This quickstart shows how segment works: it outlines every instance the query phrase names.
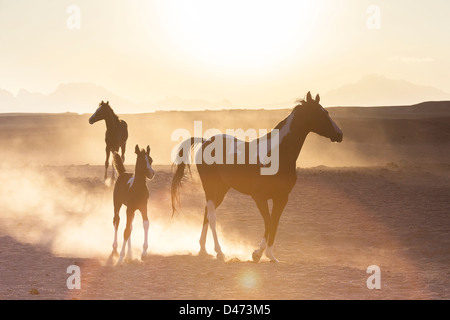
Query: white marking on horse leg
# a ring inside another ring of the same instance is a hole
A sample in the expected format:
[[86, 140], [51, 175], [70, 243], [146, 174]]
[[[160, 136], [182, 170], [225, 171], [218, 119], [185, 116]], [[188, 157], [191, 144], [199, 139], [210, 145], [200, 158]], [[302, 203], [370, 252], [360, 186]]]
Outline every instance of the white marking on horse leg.
[[144, 234], [144, 238], [143, 251], [141, 257], [141, 259], [145, 258], [147, 254], [148, 244], [148, 237], [149, 225], [149, 221], [147, 220], [148, 221], [143, 221]]
[[255, 250], [252, 255], [254, 262], [258, 262], [259, 261], [267, 246], [267, 242], [266, 238], [263, 237], [260, 243], [260, 248]]
[[118, 229], [115, 225], [114, 227], [114, 239], [112, 247], [113, 247], [113, 253], [116, 253], [117, 252], [118, 244], [117, 238], [118, 230]]
[[262, 255], [267, 246], [267, 242], [266, 238], [263, 237], [261, 241], [259, 246], [260, 248], [254, 251], [259, 255]]
[[215, 248], [214, 248], [216, 253], [219, 258], [223, 258], [223, 254], [219, 243], [217, 234], [216, 229], [216, 221], [215, 204], [212, 200], [208, 200], [207, 205], [207, 215], [210, 225], [214, 240]]
[[124, 240], [120, 254], [119, 259], [117, 263], [117, 266], [120, 266], [122, 264], [125, 254], [126, 243]]
[[259, 253], [262, 255], [267, 246], [267, 239], [263, 237], [260, 243], [260, 246]]
[[206, 242], [208, 227], [208, 223], [204, 223], [206, 224], [203, 224], [201, 236], [199, 241], [200, 247], [200, 254], [205, 253], [206, 253]]
[[274, 257], [273, 252], [273, 246], [268, 246], [270, 247], [267, 247], [266, 252], [266, 256], [271, 260], [269, 261], [277, 263], [280, 261]]
[[106, 178], [104, 182], [104, 183], [106, 187], [110, 187], [112, 186], [112, 182], [111, 178]]
[[132, 259], [131, 241], [131, 233], [127, 242], [128, 246], [127, 255], [127, 260], [131, 261]]

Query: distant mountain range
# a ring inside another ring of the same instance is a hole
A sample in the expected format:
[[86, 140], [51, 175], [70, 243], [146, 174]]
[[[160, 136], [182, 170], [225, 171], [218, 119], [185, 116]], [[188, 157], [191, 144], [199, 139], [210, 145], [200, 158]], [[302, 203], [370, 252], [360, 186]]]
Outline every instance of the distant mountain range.
[[[101, 100], [108, 100], [118, 114], [133, 113], [143, 113], [161, 110], [212, 110], [236, 108], [263, 109], [286, 108], [292, 106], [296, 98], [283, 102], [257, 106], [235, 106], [228, 100], [213, 102], [200, 99], [185, 99], [175, 96], [167, 97], [163, 100], [153, 103], [136, 103], [123, 98], [100, 86], [90, 83], [69, 83], [59, 85], [54, 92], [48, 94], [34, 93], [21, 89], [15, 97], [10, 91], [0, 89], [0, 113], [17, 113], [21, 112], [34, 113], [62, 113], [66, 112], [91, 113], [95, 110]], [[421, 86], [402, 80], [394, 80], [378, 75], [368, 75], [355, 83], [346, 85], [321, 95], [323, 106], [381, 106], [410, 105], [425, 101], [431, 101], [450, 100], [450, 94], [435, 88], [426, 86]]]
[[133, 113], [144, 113], [162, 110], [200, 110], [211, 109], [209, 110], [232, 108], [232, 103], [226, 100], [218, 102], [211, 102], [199, 99], [184, 99], [175, 96], [167, 97], [164, 100], [153, 103], [136, 103], [121, 97], [110, 91], [100, 86], [90, 83], [69, 83], [59, 85], [54, 92], [49, 94], [33, 93], [23, 89], [19, 90], [18, 94], [15, 96], [9, 91], [0, 89], [0, 113], [63, 113], [67, 112], [84, 113], [90, 113], [94, 112], [102, 100], [109, 101], [115, 112], [120, 114]]
[[345, 85], [329, 92], [322, 97], [323, 105], [332, 106], [387, 106], [410, 105], [425, 101], [433, 101], [450, 100], [450, 94], [442, 91], [433, 87], [417, 85], [407, 81], [390, 79], [380, 75], [372, 74], [365, 76], [356, 83]]

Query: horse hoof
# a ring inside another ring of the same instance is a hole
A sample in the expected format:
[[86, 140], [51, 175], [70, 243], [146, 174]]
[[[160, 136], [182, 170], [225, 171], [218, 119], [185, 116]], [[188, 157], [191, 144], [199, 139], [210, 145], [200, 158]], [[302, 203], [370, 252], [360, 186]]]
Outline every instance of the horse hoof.
[[205, 251], [207, 250], [203, 248], [201, 249], [200, 250], [198, 254], [199, 257], [207, 257], [208, 255], [207, 251]]
[[123, 261], [123, 257], [120, 257], [116, 265], [116, 267], [120, 267], [122, 265]]
[[258, 263], [260, 260], [262, 255], [257, 251], [259, 250], [255, 250], [252, 254], [252, 258], [255, 263]]
[[223, 261], [225, 260], [225, 256], [222, 252], [218, 252], [220, 253], [217, 253], [217, 259]]
[[146, 261], [147, 259], [147, 254], [143, 254], [145, 253], [141, 254], [141, 259], [142, 261]]

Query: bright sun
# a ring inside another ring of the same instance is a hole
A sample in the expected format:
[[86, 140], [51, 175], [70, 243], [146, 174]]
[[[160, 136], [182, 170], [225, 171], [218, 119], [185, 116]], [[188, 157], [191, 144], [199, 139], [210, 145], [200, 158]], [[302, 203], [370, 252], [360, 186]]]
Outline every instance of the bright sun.
[[228, 0], [224, 1], [210, 0], [156, 0], [156, 7], [163, 26], [172, 42], [182, 53], [199, 62], [215, 68], [227, 69], [231, 68], [248, 69], [253, 69], [272, 66], [294, 55], [297, 49], [306, 43], [311, 35], [315, 21], [321, 6], [321, 1], [295, 0]]

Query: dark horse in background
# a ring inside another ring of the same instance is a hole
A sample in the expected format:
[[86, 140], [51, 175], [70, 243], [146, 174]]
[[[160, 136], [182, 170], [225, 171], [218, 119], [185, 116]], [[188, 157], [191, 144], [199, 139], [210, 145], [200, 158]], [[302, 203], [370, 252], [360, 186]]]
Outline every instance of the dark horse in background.
[[[99, 106], [95, 113], [90, 117], [89, 122], [91, 125], [101, 120], [105, 120], [107, 130], [105, 135], [106, 149], [105, 173], [104, 178], [106, 182], [107, 178], [107, 172], [109, 165], [109, 158], [111, 152], [118, 152], [121, 147], [121, 154], [122, 162], [126, 161], [125, 160], [125, 156], [126, 144], [128, 137], [128, 127], [126, 122], [120, 119], [114, 112], [109, 104], [109, 101], [105, 102], [102, 101]], [[113, 169], [112, 176], [113, 182], [115, 178], [114, 167]]]
[[[267, 135], [266, 139], [257, 139], [257, 145], [258, 149], [262, 148], [261, 141], [276, 139], [277, 150], [273, 149], [269, 152], [278, 152], [278, 169], [275, 174], [267, 175], [261, 175], [261, 168], [267, 165], [261, 158], [261, 154], [256, 162], [249, 162], [250, 142], [245, 142], [226, 135], [217, 135], [207, 140], [200, 138], [192, 138], [182, 142], [178, 151], [178, 157], [184, 157], [184, 161], [178, 161], [173, 179], [171, 192], [173, 209], [175, 210], [175, 203], [179, 201], [179, 190], [185, 169], [189, 165], [185, 153], [196, 146], [201, 145], [197, 155], [202, 152], [217, 139], [223, 139], [223, 146], [229, 144], [231, 140], [234, 145], [234, 158], [238, 155], [236, 145], [245, 145], [246, 159], [245, 163], [241, 164], [214, 163], [196, 162], [206, 199], [206, 204], [202, 231], [200, 239], [200, 254], [206, 254], [205, 243], [209, 223], [214, 239], [215, 249], [218, 258], [224, 258], [218, 239], [216, 231], [216, 209], [222, 202], [227, 192], [232, 188], [253, 198], [263, 218], [265, 226], [265, 232], [259, 248], [253, 252], [253, 260], [258, 263], [265, 249], [267, 258], [274, 262], [278, 261], [273, 254], [273, 246], [279, 222], [280, 217], [288, 201], [289, 194], [297, 181], [296, 162], [307, 135], [312, 132], [328, 138], [333, 142], [341, 142], [343, 138], [343, 132], [330, 117], [328, 112], [320, 104], [320, 98], [318, 94], [314, 100], [309, 92], [306, 99], [300, 101], [287, 118], [280, 122], [271, 133]], [[271, 198], [273, 202], [273, 208], [270, 214], [268, 202]], [[223, 150], [223, 154], [229, 156], [230, 149]]]

